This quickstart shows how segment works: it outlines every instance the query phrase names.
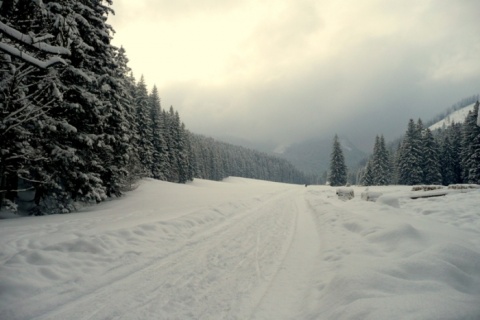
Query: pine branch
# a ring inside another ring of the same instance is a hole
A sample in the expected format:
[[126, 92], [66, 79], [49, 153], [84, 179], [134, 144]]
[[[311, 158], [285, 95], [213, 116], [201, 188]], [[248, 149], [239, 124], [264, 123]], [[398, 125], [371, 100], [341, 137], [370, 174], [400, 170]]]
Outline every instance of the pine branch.
[[63, 47], [50, 45], [43, 42], [37, 42], [46, 39], [50, 37], [50, 35], [42, 36], [44, 37], [34, 38], [29, 35], [26, 35], [15, 29], [7, 25], [0, 21], [0, 31], [10, 38], [17, 41], [22, 43], [33, 47], [43, 52], [61, 55], [69, 55], [72, 53], [68, 49]]
[[7, 190], [0, 190], [0, 193], [11, 192], [20, 192], [29, 191], [34, 189], [34, 187], [30, 187], [25, 189]]
[[39, 60], [26, 53], [21, 51], [14, 47], [0, 41], [0, 50], [6, 53], [21, 59], [26, 62], [37, 67], [42, 69], [46, 69], [55, 65], [61, 64], [68, 65], [63, 59], [58, 56], [53, 57], [46, 61]]

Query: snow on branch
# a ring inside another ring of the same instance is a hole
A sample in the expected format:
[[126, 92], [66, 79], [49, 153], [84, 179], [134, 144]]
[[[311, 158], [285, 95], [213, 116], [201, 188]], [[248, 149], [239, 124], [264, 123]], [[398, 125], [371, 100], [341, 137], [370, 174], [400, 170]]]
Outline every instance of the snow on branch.
[[7, 25], [0, 21], [0, 31], [9, 37], [22, 43], [36, 48], [43, 52], [62, 55], [70, 55], [71, 53], [69, 49], [59, 46], [54, 46], [47, 44], [43, 42], [38, 42], [47, 38], [49, 35], [39, 38], [35, 38], [29, 35], [24, 34], [17, 30]]
[[11, 55], [19, 58], [23, 60], [28, 63], [43, 69], [45, 69], [57, 64], [61, 64], [68, 65], [63, 59], [58, 56], [53, 57], [46, 61], [39, 60], [26, 53], [21, 51], [14, 47], [0, 41], [0, 50], [5, 52]]

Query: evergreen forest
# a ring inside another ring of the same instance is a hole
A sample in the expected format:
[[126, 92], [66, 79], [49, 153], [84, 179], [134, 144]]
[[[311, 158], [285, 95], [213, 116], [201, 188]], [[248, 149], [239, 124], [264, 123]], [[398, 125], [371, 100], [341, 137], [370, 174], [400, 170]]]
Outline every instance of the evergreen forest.
[[416, 122], [410, 118], [404, 136], [399, 143], [388, 148], [382, 135], [376, 137], [373, 152], [367, 161], [365, 166], [359, 170], [356, 178], [359, 183], [366, 186], [395, 184], [406, 185], [418, 185], [422, 184], [431, 185], [470, 184], [480, 184], [480, 127], [478, 123], [479, 100], [476, 100], [473, 110], [468, 113], [465, 123], [454, 123], [450, 126], [433, 131], [424, 125], [420, 118]]

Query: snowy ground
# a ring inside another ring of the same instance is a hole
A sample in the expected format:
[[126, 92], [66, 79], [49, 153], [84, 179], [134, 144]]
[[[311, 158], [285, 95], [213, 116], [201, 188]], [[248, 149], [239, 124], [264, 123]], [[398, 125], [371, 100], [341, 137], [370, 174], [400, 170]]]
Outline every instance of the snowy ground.
[[148, 180], [124, 198], [99, 205], [75, 214], [0, 220], [0, 319], [348, 319], [480, 319], [480, 190], [450, 193], [445, 196], [411, 200], [409, 187], [377, 187], [370, 190], [384, 193], [375, 203], [359, 199], [364, 188], [354, 188], [356, 197], [349, 201], [341, 201], [336, 197], [334, 188], [319, 186], [306, 187], [236, 178], [229, 178], [222, 182], [198, 180], [190, 184], [182, 185]]

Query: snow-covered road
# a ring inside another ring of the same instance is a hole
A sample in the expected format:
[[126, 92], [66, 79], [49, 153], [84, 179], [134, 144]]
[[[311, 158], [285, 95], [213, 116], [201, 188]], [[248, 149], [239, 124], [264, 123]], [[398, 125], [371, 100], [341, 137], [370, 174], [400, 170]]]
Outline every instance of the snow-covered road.
[[198, 180], [191, 184], [180, 185], [148, 180], [124, 198], [85, 209], [76, 214], [0, 220], [0, 319], [361, 319], [480, 319], [480, 215], [478, 211], [478, 190], [434, 199], [405, 200], [405, 186], [381, 190], [398, 196], [376, 203], [356, 199], [346, 202], [336, 199], [334, 188], [287, 185], [230, 177], [224, 183]]

